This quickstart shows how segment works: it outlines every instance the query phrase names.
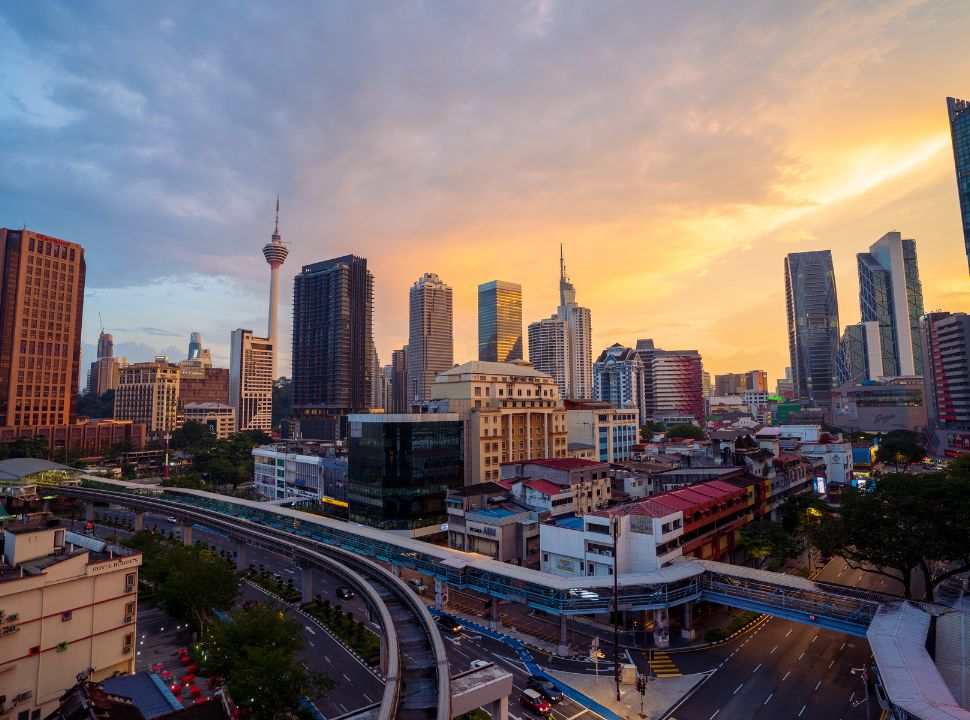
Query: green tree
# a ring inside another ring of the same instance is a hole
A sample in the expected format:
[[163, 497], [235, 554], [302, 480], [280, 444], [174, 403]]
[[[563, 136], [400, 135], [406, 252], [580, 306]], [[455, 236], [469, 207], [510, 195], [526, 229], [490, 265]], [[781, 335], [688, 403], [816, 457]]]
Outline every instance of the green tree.
[[292, 381], [288, 378], [284, 376], [274, 381], [272, 399], [272, 429], [279, 431], [283, 422], [292, 416]]
[[778, 523], [766, 522], [749, 523], [741, 528], [738, 546], [743, 549], [754, 559], [762, 561], [769, 557], [781, 559], [796, 557], [801, 549], [795, 540]]
[[893, 473], [882, 476], [863, 490], [847, 487], [842, 493], [841, 506], [838, 513], [824, 517], [812, 534], [814, 544], [824, 553], [843, 557], [850, 567], [877, 573], [901, 582], [906, 598], [913, 597], [913, 574], [921, 575], [926, 599], [932, 599], [938, 585], [953, 576], [970, 571], [970, 476], [970, 462], [957, 461], [946, 472], [920, 475]]
[[181, 427], [172, 432], [171, 443], [172, 447], [176, 449], [189, 450], [203, 450], [209, 447], [215, 439], [206, 424], [196, 421], [188, 420]]
[[77, 401], [77, 415], [82, 416], [100, 419], [104, 418], [108, 419], [113, 418], [114, 398], [115, 394], [115, 390], [108, 390], [103, 395], [99, 396], [87, 394], [79, 395]]
[[319, 697], [334, 686], [333, 682], [324, 676], [307, 670], [299, 656], [304, 648], [302, 627], [280, 611], [260, 606], [249, 610], [232, 612], [230, 622], [213, 624], [205, 645], [208, 667], [217, 674], [225, 677], [231, 695], [235, 701], [250, 709], [255, 717], [275, 720], [292, 718], [298, 711], [302, 696]]
[[689, 439], [702, 440], [706, 439], [706, 435], [702, 428], [691, 423], [682, 423], [671, 426], [666, 432], [666, 438], [673, 439]]
[[663, 432], [666, 430], [666, 426], [662, 422], [649, 421], [640, 426], [640, 434], [642, 438], [646, 438], [648, 439], [652, 437], [654, 433]]
[[877, 461], [886, 464], [892, 464], [897, 472], [907, 470], [911, 464], [921, 462], [926, 456], [926, 450], [921, 441], [919, 434], [905, 430], [893, 430], [883, 437], [877, 446], [876, 455]]

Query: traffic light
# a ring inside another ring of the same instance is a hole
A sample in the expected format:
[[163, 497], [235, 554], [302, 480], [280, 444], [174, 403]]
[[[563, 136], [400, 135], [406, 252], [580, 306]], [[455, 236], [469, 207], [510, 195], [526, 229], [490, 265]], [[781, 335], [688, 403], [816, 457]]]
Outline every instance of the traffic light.
[[645, 694], [646, 689], [647, 685], [647, 679], [645, 675], [639, 675], [636, 683], [637, 689], [641, 695]]

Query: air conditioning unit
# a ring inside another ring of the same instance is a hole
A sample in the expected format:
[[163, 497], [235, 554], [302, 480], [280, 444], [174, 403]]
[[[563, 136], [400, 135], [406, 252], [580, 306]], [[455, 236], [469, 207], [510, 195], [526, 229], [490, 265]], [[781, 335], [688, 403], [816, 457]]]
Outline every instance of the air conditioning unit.
[[132, 621], [133, 620], [133, 616], [131, 615], [126, 615], [124, 619], [124, 622], [128, 623]]
[[125, 592], [133, 592], [134, 590], [134, 585], [132, 584], [126, 584], [125, 587]]
[[131, 646], [124, 646], [122, 650], [123, 654], [130, 654], [132, 649]]

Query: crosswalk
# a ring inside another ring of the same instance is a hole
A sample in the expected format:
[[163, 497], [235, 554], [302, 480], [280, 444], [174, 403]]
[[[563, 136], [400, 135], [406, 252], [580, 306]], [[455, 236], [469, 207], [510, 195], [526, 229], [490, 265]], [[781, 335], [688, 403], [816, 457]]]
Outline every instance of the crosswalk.
[[680, 677], [683, 675], [671, 659], [668, 653], [662, 652], [654, 652], [651, 662], [651, 666], [654, 676], [660, 678]]

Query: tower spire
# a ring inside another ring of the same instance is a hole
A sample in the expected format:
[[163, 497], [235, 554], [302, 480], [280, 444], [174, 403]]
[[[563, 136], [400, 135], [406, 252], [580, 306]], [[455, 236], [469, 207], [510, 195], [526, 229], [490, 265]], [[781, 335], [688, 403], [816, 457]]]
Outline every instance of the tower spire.
[[276, 203], [276, 214], [275, 221], [274, 238], [279, 236], [279, 194], [277, 194]]

